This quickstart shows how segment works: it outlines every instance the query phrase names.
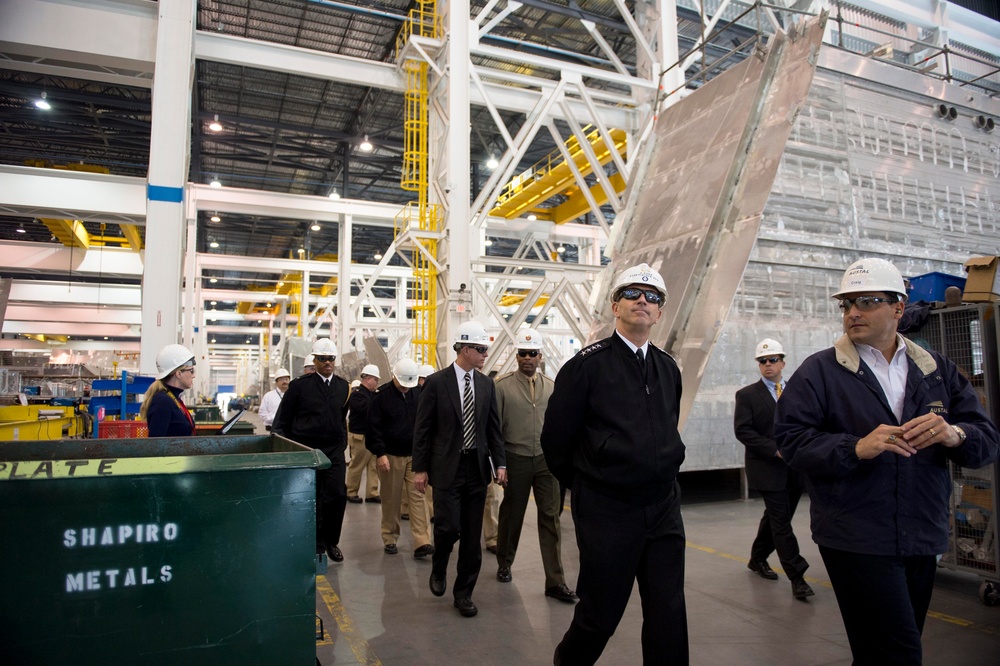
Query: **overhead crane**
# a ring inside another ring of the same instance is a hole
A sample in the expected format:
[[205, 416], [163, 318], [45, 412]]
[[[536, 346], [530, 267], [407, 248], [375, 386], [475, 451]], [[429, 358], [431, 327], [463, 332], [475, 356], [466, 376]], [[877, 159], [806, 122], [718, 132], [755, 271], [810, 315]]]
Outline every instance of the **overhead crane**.
[[[590, 206], [579, 187], [569, 162], [563, 158], [561, 150], [555, 150], [542, 160], [513, 178], [504, 188], [498, 197], [497, 205], [490, 211], [490, 215], [511, 219], [533, 212], [541, 219], [549, 220], [557, 224], [568, 222], [589, 212]], [[613, 129], [609, 132], [614, 146], [607, 146], [599, 130], [593, 129], [586, 136], [601, 167], [613, 160], [613, 150], [625, 157], [627, 150], [627, 136], [625, 130]], [[589, 161], [587, 155], [574, 136], [569, 138], [564, 145], [581, 175], [585, 177], [594, 171], [597, 166]], [[589, 188], [599, 206], [607, 201], [607, 194], [599, 183]], [[625, 190], [625, 179], [618, 173], [611, 175], [610, 180], [617, 194]], [[560, 195], [567, 197], [566, 201], [552, 208], [544, 209], [536, 208], [542, 203]]]

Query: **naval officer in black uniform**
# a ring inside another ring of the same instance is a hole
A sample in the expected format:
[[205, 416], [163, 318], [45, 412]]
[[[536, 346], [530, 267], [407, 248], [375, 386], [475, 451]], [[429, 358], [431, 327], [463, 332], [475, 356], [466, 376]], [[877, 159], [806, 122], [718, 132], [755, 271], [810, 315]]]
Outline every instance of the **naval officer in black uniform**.
[[555, 653], [555, 664], [592, 664], [597, 661], [624, 613], [634, 584], [637, 580], [643, 608], [642, 649], [645, 664], [688, 664], [688, 639], [685, 600], [683, 591], [685, 535], [680, 509], [680, 491], [676, 478], [686, 451], [677, 429], [682, 385], [679, 369], [671, 357], [648, 342], [650, 329], [659, 319], [667, 293], [662, 277], [645, 263], [623, 271], [612, 288], [612, 310], [617, 321], [614, 334], [583, 349], [560, 370], [545, 416], [540, 442], [549, 468], [560, 481], [572, 489], [571, 503], [580, 557], [580, 572], [576, 590], [580, 598], [573, 621]]

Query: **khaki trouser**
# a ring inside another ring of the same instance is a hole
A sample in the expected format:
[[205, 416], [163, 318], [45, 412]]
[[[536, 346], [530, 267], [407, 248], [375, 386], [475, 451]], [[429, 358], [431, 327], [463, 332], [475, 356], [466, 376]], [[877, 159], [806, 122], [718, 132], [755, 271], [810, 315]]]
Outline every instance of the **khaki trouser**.
[[347, 493], [348, 497], [360, 496], [361, 474], [366, 473], [366, 498], [379, 497], [378, 477], [375, 466], [375, 457], [366, 449], [364, 435], [348, 433], [351, 459], [348, 466], [346, 479]]
[[431, 543], [429, 524], [429, 514], [425, 496], [417, 491], [413, 484], [412, 457], [388, 455], [390, 469], [386, 471], [378, 470], [378, 476], [381, 482], [382, 515], [381, 532], [384, 545], [397, 543], [400, 533], [400, 504], [402, 496], [406, 496], [409, 503], [409, 524], [415, 550], [420, 547]]
[[498, 518], [499, 508], [504, 496], [503, 487], [491, 481], [488, 486], [486, 501], [484, 508], [483, 519], [483, 534], [486, 547], [494, 547], [497, 545], [498, 529]]

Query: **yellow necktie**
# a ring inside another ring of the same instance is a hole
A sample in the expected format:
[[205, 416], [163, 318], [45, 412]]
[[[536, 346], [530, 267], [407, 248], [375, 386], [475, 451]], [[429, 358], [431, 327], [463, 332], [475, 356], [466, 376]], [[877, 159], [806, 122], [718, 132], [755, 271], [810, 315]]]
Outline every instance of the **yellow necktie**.
[[783, 392], [781, 383], [780, 382], [775, 384], [776, 396], [778, 398], [780, 398]]

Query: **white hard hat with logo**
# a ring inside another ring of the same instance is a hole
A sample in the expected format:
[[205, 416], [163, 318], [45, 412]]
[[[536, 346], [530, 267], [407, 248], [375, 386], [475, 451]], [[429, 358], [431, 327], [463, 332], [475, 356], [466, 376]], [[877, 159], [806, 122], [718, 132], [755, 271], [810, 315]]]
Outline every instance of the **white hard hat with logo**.
[[313, 356], [337, 356], [338, 353], [336, 345], [328, 338], [319, 338], [314, 342], [311, 352]]
[[395, 363], [392, 369], [393, 374], [401, 386], [408, 388], [412, 388], [418, 385], [419, 375], [419, 368], [416, 362], [409, 358], [402, 358]]
[[276, 373], [273, 378], [275, 381], [282, 378], [290, 378], [291, 376], [289, 371], [284, 368], [280, 368]]
[[434, 373], [435, 369], [432, 365], [424, 364], [420, 366], [418, 373], [418, 378], [425, 378]]
[[165, 346], [157, 355], [156, 360], [157, 373], [156, 379], [161, 380], [168, 376], [176, 370], [182, 367], [195, 365], [195, 361], [193, 352], [185, 346], [178, 344], [173, 344]]
[[361, 376], [366, 376], [366, 375], [375, 377], [376, 379], [380, 379], [380, 372], [378, 366], [372, 364], [368, 364], [364, 366], [361, 372]]
[[541, 350], [543, 347], [541, 334], [537, 331], [531, 328], [525, 328], [519, 330], [516, 336], [515, 345], [516, 349], [537, 350]]
[[844, 273], [839, 290], [833, 294], [833, 298], [839, 298], [850, 293], [869, 292], [886, 292], [895, 293], [905, 300], [907, 296], [905, 285], [901, 273], [893, 264], [886, 260], [878, 258], [866, 258], [854, 262]]
[[668, 295], [666, 287], [661, 275], [647, 264], [643, 263], [624, 270], [617, 278], [611, 291], [612, 301], [618, 289], [634, 284], [641, 284], [651, 286], [661, 293], [665, 300]]
[[491, 341], [483, 325], [479, 321], [465, 321], [457, 327], [454, 342], [456, 344], [466, 344], [484, 346], [489, 346]]
[[759, 342], [756, 348], [754, 358], [757, 359], [764, 357], [778, 355], [785, 356], [781, 343], [773, 339], [765, 338]]

